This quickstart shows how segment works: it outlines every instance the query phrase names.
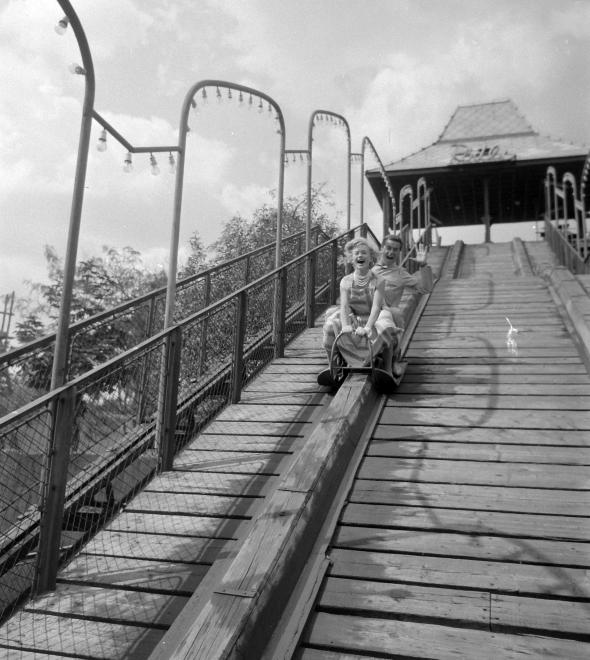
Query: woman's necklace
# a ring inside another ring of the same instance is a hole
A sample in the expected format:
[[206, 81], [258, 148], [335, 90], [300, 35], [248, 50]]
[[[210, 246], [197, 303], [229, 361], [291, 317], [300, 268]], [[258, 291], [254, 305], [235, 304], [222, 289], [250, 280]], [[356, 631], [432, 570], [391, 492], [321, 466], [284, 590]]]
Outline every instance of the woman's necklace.
[[361, 276], [356, 273], [358, 272], [354, 272], [354, 276], [353, 277], [355, 285], [360, 286], [358, 287], [363, 287], [367, 285], [370, 279], [371, 275], [370, 270], [365, 276]]

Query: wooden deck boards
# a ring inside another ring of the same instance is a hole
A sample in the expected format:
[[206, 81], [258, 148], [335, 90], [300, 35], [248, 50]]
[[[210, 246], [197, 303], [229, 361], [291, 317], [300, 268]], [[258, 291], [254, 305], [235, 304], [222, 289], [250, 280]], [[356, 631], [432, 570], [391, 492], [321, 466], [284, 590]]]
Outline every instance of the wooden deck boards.
[[[0, 632], [0, 658], [5, 651], [11, 656], [47, 658], [62, 653], [78, 658], [135, 658], [145, 660], [193, 593], [206, 581], [213, 563], [232, 556], [253, 515], [301, 447], [322, 406], [325, 393], [316, 384], [316, 373], [326, 364], [318, 329], [311, 330], [286, 349], [285, 356], [244, 390], [242, 402], [228, 407], [176, 457], [173, 470], [160, 475], [126, 505], [125, 510], [100, 531], [58, 576], [57, 591], [33, 601]], [[12, 648], [3, 650], [2, 643]]]
[[[490, 277], [443, 283], [427, 307], [408, 350], [409, 365], [401, 388], [387, 401], [341, 513], [329, 551], [331, 565], [295, 656], [301, 660], [385, 657], [476, 659], [536, 657], [590, 658], [590, 380], [579, 354], [543, 284], [534, 278], [499, 282]], [[516, 355], [506, 348], [507, 316], [518, 329]]]

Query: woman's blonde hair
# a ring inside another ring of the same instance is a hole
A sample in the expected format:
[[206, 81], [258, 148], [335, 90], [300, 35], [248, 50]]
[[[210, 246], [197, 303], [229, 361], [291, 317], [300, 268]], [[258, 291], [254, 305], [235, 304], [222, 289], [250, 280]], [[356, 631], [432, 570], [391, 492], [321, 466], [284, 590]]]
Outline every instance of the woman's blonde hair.
[[366, 247], [369, 251], [371, 265], [373, 265], [377, 262], [378, 254], [374, 247], [370, 244], [368, 240], [362, 237], [357, 237], [347, 242], [344, 247], [344, 252], [346, 260], [350, 263], [352, 260], [352, 252], [354, 248], [360, 245]]

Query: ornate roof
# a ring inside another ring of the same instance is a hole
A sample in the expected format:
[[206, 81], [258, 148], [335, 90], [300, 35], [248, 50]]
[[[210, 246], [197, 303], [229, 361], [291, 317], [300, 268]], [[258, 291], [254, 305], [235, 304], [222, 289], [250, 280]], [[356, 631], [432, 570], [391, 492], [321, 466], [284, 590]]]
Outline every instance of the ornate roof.
[[463, 165], [515, 160], [522, 161], [555, 159], [556, 158], [585, 156], [588, 151], [588, 147], [565, 142], [539, 135], [519, 112], [512, 100], [504, 100], [484, 104], [460, 106], [456, 109], [437, 141], [417, 152], [385, 166], [386, 171], [390, 172], [439, 168], [444, 168], [455, 165]]

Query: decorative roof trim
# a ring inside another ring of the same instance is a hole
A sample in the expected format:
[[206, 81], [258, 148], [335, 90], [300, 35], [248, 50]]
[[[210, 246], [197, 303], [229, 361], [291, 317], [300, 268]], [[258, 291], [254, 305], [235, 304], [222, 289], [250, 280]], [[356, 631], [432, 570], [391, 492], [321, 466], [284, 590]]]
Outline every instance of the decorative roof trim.
[[534, 137], [539, 136], [538, 132], [532, 130], [530, 131], [506, 134], [493, 134], [471, 137], [460, 137], [449, 139], [439, 139], [435, 144], [451, 144], [461, 142], [476, 142], [494, 139], [494, 140], [511, 138], [516, 137], [525, 137], [530, 136]]

